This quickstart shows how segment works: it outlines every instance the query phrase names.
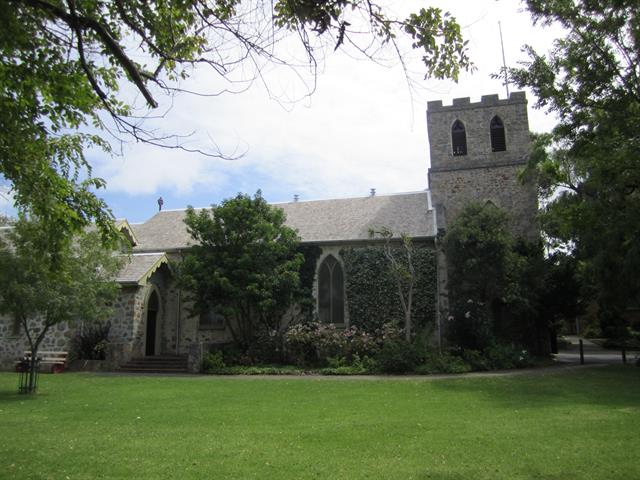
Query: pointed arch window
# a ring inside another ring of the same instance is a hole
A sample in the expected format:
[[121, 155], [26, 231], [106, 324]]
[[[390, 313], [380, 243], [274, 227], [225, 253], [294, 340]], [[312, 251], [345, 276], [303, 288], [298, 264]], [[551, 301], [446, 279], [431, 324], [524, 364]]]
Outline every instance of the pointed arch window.
[[344, 324], [344, 277], [342, 268], [340, 264], [332, 254], [325, 258], [320, 267], [318, 281], [318, 310], [320, 321], [325, 323]]
[[505, 134], [504, 125], [500, 117], [496, 115], [492, 119], [490, 123], [490, 132], [492, 152], [505, 151], [506, 149], [506, 141]]
[[460, 120], [456, 120], [452, 126], [451, 133], [453, 153], [454, 156], [460, 156], [467, 155], [467, 150], [466, 131], [464, 125]]

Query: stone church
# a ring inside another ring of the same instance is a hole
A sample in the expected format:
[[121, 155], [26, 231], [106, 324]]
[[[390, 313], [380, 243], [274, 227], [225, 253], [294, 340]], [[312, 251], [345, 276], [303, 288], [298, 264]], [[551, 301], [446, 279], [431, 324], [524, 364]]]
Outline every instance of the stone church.
[[[526, 98], [524, 92], [514, 92], [506, 99], [499, 99], [498, 95], [483, 96], [480, 102], [471, 102], [469, 98], [454, 99], [452, 105], [445, 106], [439, 101], [428, 102], [427, 118], [431, 165], [428, 174], [429, 188], [423, 191], [388, 195], [370, 195], [366, 197], [280, 203], [273, 205], [285, 211], [288, 225], [297, 230], [302, 244], [315, 245], [322, 250], [317, 262], [314, 295], [317, 312], [321, 320], [349, 327], [349, 302], [344, 291], [334, 288], [318, 288], [319, 283], [336, 281], [343, 285], [344, 267], [340, 252], [344, 246], [370, 245], [369, 228], [385, 226], [396, 234], [407, 233], [416, 244], [423, 244], [438, 250], [438, 234], [446, 230], [447, 224], [469, 200], [489, 202], [509, 212], [514, 233], [533, 240], [538, 233], [534, 220], [537, 209], [536, 193], [533, 185], [520, 183], [517, 178], [519, 171], [527, 162], [529, 149], [529, 132]], [[111, 322], [110, 343], [107, 359], [110, 368], [116, 368], [134, 358], [180, 356], [191, 371], [198, 369], [203, 350], [212, 344], [230, 341], [230, 335], [221, 319], [215, 314], [196, 318], [190, 316], [184, 293], [176, 286], [169, 267], [169, 260], [179, 260], [193, 243], [183, 222], [186, 210], [166, 210], [158, 213], [144, 223], [131, 225], [125, 220], [118, 221], [118, 226], [134, 247], [130, 260], [117, 277], [121, 290]], [[8, 369], [27, 347], [23, 335], [14, 330], [11, 319], [3, 318], [0, 322], [0, 367]], [[72, 331], [64, 325], [55, 328], [41, 346], [41, 350], [68, 350]], [[444, 258], [437, 254], [437, 317], [446, 309], [446, 271]], [[328, 311], [323, 306], [328, 304], [334, 306]]]

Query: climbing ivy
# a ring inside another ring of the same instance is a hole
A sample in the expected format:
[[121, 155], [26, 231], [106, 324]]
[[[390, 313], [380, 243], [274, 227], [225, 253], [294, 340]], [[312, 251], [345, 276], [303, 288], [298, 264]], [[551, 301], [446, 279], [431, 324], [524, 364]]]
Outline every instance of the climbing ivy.
[[[372, 332], [388, 322], [396, 322], [402, 325], [404, 317], [396, 286], [390, 274], [388, 261], [384, 256], [382, 247], [373, 247], [343, 248], [340, 253], [345, 267], [345, 284], [350, 324]], [[414, 291], [412, 314], [413, 325], [416, 332], [432, 325], [435, 317], [436, 285], [436, 260], [434, 250], [427, 246], [415, 246], [415, 254], [413, 260], [417, 278]], [[398, 248], [398, 258], [403, 254]]]
[[299, 303], [302, 315], [311, 318], [314, 308], [313, 289], [315, 278], [317, 260], [318, 260], [322, 252], [321, 248], [315, 245], [299, 245], [297, 251], [303, 254], [304, 260], [300, 268], [299, 273], [301, 294], [300, 296], [301, 300]]

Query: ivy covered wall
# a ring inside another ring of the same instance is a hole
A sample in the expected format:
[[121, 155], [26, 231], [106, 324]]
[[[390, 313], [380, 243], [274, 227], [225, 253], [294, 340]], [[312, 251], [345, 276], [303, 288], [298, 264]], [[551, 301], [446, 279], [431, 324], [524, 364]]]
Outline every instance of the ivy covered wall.
[[300, 286], [301, 290], [300, 295], [301, 299], [299, 302], [301, 312], [305, 318], [311, 318], [313, 314], [315, 303], [313, 295], [313, 290], [316, 273], [316, 268], [317, 262], [322, 253], [322, 249], [316, 245], [298, 245], [298, 252], [303, 254], [304, 260], [299, 272], [300, 278]]
[[[350, 324], [372, 331], [388, 322], [397, 322], [402, 326], [404, 318], [397, 288], [389, 271], [389, 262], [384, 256], [382, 247], [371, 246], [369, 247], [345, 248], [340, 251], [345, 269], [345, 287], [349, 313]], [[432, 247], [416, 244], [413, 262], [416, 273], [416, 282], [413, 294], [413, 306], [412, 310], [413, 330], [417, 332], [424, 327], [433, 327], [436, 308], [436, 256]], [[397, 251], [398, 258], [404, 258], [403, 253], [399, 247]]]

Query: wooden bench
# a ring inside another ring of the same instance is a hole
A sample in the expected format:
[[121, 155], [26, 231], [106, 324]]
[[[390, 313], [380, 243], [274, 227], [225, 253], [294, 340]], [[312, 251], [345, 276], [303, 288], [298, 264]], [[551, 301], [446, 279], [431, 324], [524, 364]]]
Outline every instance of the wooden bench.
[[[45, 367], [52, 373], [61, 373], [65, 370], [67, 363], [68, 352], [62, 351], [38, 351], [38, 358], [40, 358], [40, 368], [42, 372]], [[24, 358], [16, 362], [16, 369], [24, 368], [22, 366], [24, 361], [30, 362], [31, 358], [31, 351], [24, 351]]]

